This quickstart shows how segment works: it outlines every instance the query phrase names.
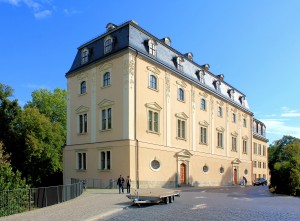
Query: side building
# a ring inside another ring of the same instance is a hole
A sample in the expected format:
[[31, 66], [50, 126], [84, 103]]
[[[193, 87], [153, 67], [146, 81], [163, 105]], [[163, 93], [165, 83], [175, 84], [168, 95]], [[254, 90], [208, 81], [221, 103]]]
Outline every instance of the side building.
[[[266, 145], [266, 139], [260, 139], [252, 130], [254, 119], [249, 107], [245, 94], [224, 81], [224, 74], [213, 75], [208, 64], [200, 65], [193, 61], [193, 56], [191, 52], [183, 54], [171, 47], [171, 39], [167, 37], [159, 39], [140, 27], [135, 21], [129, 21], [119, 26], [109, 23], [104, 34], [80, 46], [71, 68], [66, 75], [68, 87], [67, 143], [64, 149], [63, 163], [64, 183], [70, 183], [72, 179], [87, 179], [88, 186], [105, 187], [113, 187], [120, 174], [131, 177], [133, 188], [174, 187], [186, 185], [201, 186], [214, 186], [238, 184], [243, 175], [250, 181], [256, 176], [264, 174], [252, 166], [256, 156], [251, 149], [254, 142]], [[267, 163], [267, 156], [262, 155], [260, 161]]]

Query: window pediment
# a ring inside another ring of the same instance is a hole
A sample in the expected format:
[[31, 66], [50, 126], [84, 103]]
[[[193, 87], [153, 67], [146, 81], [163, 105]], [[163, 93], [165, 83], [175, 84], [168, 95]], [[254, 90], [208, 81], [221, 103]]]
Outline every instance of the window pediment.
[[177, 113], [174, 115], [178, 118], [180, 118], [186, 120], [188, 119], [188, 116], [183, 112], [179, 113]]
[[239, 134], [235, 131], [231, 133], [232, 136], [237, 137], [238, 135]]
[[100, 72], [101, 71], [106, 71], [111, 69], [113, 65], [110, 63], [106, 63], [102, 65], [99, 67]]
[[99, 104], [98, 102], [98, 107], [101, 108], [107, 107], [108, 106], [112, 106], [114, 103], [115, 102], [106, 99], [102, 100]]
[[199, 95], [205, 98], [209, 97], [208, 96], [208, 94], [204, 92], [202, 93], [203, 92], [199, 92]]
[[189, 151], [187, 150], [182, 150], [178, 152], [177, 151], [176, 156], [179, 157], [189, 158], [194, 155]]
[[224, 132], [225, 131], [225, 127], [224, 129], [221, 125], [221, 127], [217, 127], [216, 130], [220, 132]]
[[78, 80], [80, 80], [84, 79], [88, 77], [88, 73], [81, 73], [83, 74], [79, 74], [77, 77]]
[[249, 139], [248, 136], [246, 136], [246, 135], [241, 138], [244, 140], [248, 140]]
[[154, 73], [159, 75], [160, 73], [160, 72], [156, 67], [148, 66], [147, 65], [147, 70], [148, 70]]
[[239, 159], [237, 158], [236, 158], [232, 161], [232, 164], [239, 164], [243, 162]]
[[148, 108], [153, 109], [159, 111], [163, 108], [155, 102], [152, 103], [147, 103], [144, 105]]
[[76, 109], [76, 113], [81, 113], [90, 111], [89, 110], [89, 108], [81, 105], [81, 106]]
[[181, 80], [179, 81], [180, 80], [176, 81], [177, 84], [184, 88], [188, 87], [187, 86], [187, 84], [183, 81]]
[[222, 105], [223, 107], [224, 103], [223, 101], [217, 101], [217, 105], [218, 103], [221, 107]]
[[207, 127], [209, 126], [209, 123], [208, 122], [204, 120], [205, 121], [200, 121], [199, 124], [200, 125]]

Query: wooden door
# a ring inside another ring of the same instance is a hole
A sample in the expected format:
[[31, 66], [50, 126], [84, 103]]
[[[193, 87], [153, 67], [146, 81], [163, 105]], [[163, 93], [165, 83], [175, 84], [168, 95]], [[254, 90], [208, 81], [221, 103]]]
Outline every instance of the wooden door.
[[186, 166], [183, 162], [181, 165], [180, 163], [180, 184], [186, 184]]
[[234, 184], [237, 184], [237, 169], [235, 167], [234, 172]]

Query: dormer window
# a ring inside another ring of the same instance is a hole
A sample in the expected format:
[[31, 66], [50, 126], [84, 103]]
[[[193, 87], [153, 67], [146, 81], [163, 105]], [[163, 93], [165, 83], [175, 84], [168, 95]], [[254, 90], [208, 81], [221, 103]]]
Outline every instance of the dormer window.
[[108, 23], [106, 26], [106, 31], [108, 32], [117, 27], [117, 26], [111, 23]]
[[176, 59], [177, 63], [177, 69], [181, 71], [183, 71], [183, 67], [182, 62], [183, 64], [184, 60], [182, 57], [177, 57], [177, 61]]
[[193, 59], [193, 55], [190, 51], [189, 53], [186, 53], [185, 55], [188, 59], [192, 61]]
[[240, 96], [239, 98], [240, 102], [244, 107], [245, 105], [245, 96]]
[[229, 89], [228, 92], [228, 94], [231, 100], [234, 100], [234, 93], [235, 93], [234, 89]]
[[155, 40], [151, 39], [148, 41], [149, 53], [150, 54], [152, 55], [155, 56], [157, 55], [157, 48], [156, 50], [157, 42]]
[[221, 92], [221, 87], [220, 89], [221, 82], [219, 80], [215, 80], [213, 84], [214, 84], [215, 89], [219, 92]]
[[209, 70], [210, 66], [209, 64], [205, 64], [202, 66], [206, 69], [204, 70]]
[[86, 48], [84, 48], [81, 53], [81, 63], [84, 64], [88, 62], [89, 50]]
[[204, 75], [205, 77], [205, 72], [202, 70], [200, 70], [199, 73], [199, 79], [201, 83], [205, 84], [205, 80]]
[[166, 45], [171, 46], [171, 41], [169, 37], [166, 37], [161, 40], [166, 44]]
[[104, 40], [104, 54], [108, 53], [112, 51], [113, 43], [113, 38], [111, 36], [107, 36]]

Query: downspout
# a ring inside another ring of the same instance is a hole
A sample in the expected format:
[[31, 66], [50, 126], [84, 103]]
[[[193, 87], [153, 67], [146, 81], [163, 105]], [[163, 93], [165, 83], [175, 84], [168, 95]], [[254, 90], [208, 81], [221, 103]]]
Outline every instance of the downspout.
[[136, 174], [136, 187], [138, 190], [140, 185], [139, 180], [139, 141], [137, 140], [137, 136], [136, 132], [137, 124], [136, 125], [137, 119], [137, 113], [136, 115], [137, 109], [136, 101], [137, 99], [137, 82], [136, 84], [137, 78], [137, 58], [138, 52], [139, 51], [135, 50], [136, 51], [135, 58], [135, 62], [134, 79], [134, 131], [135, 149], [135, 154]]

